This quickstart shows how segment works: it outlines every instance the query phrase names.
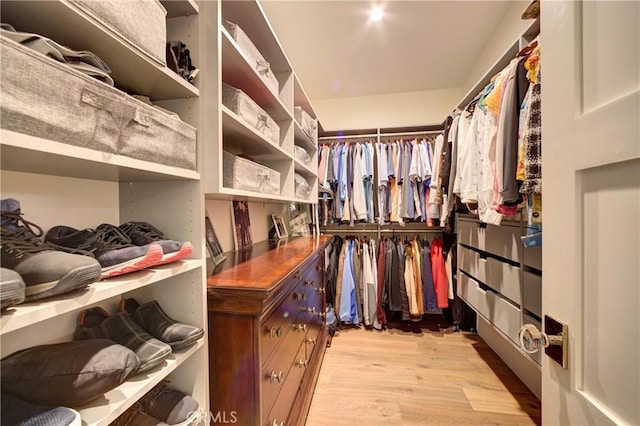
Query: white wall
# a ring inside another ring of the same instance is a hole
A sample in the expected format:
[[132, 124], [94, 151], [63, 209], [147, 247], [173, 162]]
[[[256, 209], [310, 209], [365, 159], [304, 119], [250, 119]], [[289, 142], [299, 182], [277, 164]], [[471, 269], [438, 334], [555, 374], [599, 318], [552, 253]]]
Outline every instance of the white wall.
[[489, 41], [484, 48], [479, 54], [464, 83], [460, 91], [465, 94], [483, 77], [486, 72], [503, 54], [512, 43], [515, 40], [531, 25], [532, 20], [525, 20], [521, 19], [522, 13], [529, 4], [529, 0], [516, 0], [506, 11], [500, 23], [496, 28]]
[[521, 15], [529, 3], [529, 0], [516, 0], [507, 10], [486, 46], [479, 54], [461, 87], [437, 90], [418, 91], [372, 96], [312, 100], [314, 106], [324, 130], [328, 131], [428, 125], [440, 124], [468, 91], [478, 82], [495, 62], [531, 23], [531, 20], [522, 20]]
[[[205, 199], [205, 207], [224, 252], [234, 250], [233, 229], [231, 219], [231, 201], [227, 200], [217, 200]], [[277, 213], [287, 218], [288, 204], [265, 203], [253, 201], [248, 203], [252, 236], [252, 240], [254, 244], [268, 239], [268, 233], [272, 223], [271, 215]]]
[[325, 131], [413, 126], [441, 124], [462, 95], [462, 91], [457, 88], [450, 89], [409, 92], [383, 95], [313, 100], [313, 104]]

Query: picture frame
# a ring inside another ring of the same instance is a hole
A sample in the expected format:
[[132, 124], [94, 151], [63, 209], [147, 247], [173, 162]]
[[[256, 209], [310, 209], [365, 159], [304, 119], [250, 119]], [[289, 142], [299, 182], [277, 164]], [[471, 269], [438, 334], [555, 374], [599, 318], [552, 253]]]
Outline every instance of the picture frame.
[[282, 216], [278, 214], [272, 214], [272, 219], [275, 231], [275, 234], [278, 240], [288, 238], [288, 233], [284, 220]]
[[208, 213], [205, 213], [205, 236], [207, 248], [214, 265], [214, 269], [216, 267], [225, 261], [227, 257], [224, 253], [216, 234], [210, 219]]

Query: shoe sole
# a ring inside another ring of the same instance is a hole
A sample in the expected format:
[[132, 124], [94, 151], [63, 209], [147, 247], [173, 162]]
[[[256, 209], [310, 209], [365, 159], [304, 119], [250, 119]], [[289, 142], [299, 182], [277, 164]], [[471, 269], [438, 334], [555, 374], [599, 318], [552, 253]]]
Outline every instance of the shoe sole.
[[165, 254], [163, 254], [162, 258], [157, 265], [161, 265], [171, 263], [184, 258], [192, 254], [193, 250], [192, 242], [185, 242], [178, 251]]
[[199, 339], [203, 337], [204, 333], [204, 331], [202, 331], [202, 332], [189, 338], [179, 342], [171, 343], [167, 342], [165, 343], [169, 344], [172, 349], [172, 351], [179, 351], [189, 347], [196, 343]]
[[23, 281], [19, 280], [14, 280], [12, 281], [6, 281], [2, 283], [2, 286], [0, 286], [0, 310], [3, 310], [11, 306], [19, 304], [25, 301], [25, 285]]
[[98, 263], [90, 265], [82, 266], [74, 269], [66, 274], [66, 275], [56, 282], [45, 283], [27, 286], [25, 290], [25, 301], [33, 301], [66, 293], [86, 287], [90, 284], [100, 280], [101, 274], [101, 269]]
[[158, 244], [152, 244], [145, 255], [107, 268], [102, 268], [101, 278], [104, 279], [137, 271], [153, 266], [158, 265], [158, 262], [162, 259], [163, 253], [162, 247]]

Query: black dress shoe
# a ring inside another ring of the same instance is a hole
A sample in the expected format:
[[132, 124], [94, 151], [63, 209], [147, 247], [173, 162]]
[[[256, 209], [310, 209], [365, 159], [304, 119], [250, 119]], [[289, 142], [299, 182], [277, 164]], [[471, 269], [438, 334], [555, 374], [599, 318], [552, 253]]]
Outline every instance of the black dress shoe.
[[204, 334], [204, 330], [196, 326], [179, 322], [169, 317], [162, 309], [157, 301], [152, 301], [141, 304], [134, 298], [120, 300], [119, 311], [129, 313], [137, 322], [144, 329], [155, 338], [170, 345], [173, 350], [180, 350], [188, 347], [196, 343]]
[[112, 316], [99, 306], [80, 312], [74, 338], [77, 340], [97, 338], [107, 338], [132, 350], [138, 356], [141, 364], [138, 373], [152, 369], [161, 363], [170, 355], [172, 351], [170, 346], [154, 338], [148, 333], [126, 312], [119, 312]]

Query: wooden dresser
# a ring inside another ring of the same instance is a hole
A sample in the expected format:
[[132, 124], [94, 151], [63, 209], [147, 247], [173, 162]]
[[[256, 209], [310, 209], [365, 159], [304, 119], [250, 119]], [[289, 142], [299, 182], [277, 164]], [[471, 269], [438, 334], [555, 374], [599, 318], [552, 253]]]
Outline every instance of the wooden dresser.
[[327, 333], [325, 322], [324, 251], [331, 237], [300, 237], [290, 241], [258, 243], [247, 251], [237, 253], [235, 258], [227, 260], [220, 270], [209, 276], [207, 281], [209, 338], [210, 407], [213, 422], [225, 422], [240, 425], [296, 426], [304, 423], [326, 347]]

